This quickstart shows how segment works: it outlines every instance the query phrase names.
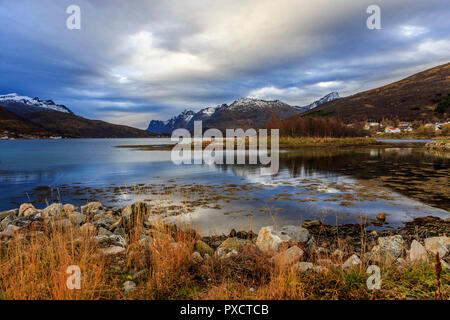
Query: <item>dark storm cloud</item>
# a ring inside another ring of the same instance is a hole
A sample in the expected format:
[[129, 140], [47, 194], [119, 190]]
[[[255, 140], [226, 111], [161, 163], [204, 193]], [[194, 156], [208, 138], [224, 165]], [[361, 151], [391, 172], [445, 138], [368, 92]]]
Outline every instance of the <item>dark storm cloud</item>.
[[[230, 102], [240, 97], [251, 96], [269, 99], [279, 99], [297, 105], [303, 105], [333, 90], [345, 95], [375, 87], [449, 60], [450, 44], [450, 10], [446, 0], [418, 1], [414, 3], [407, 0], [378, 1], [382, 14], [382, 30], [370, 30], [366, 29], [366, 9], [373, 1], [357, 0], [336, 1], [326, 0], [309, 1], [287, 0], [278, 1], [260, 0], [242, 0], [216, 1], [198, 0], [138, 1], [100, 0], [24, 1], [2, 1], [0, 5], [0, 93], [18, 92], [25, 95], [36, 96], [66, 104], [78, 114], [114, 122], [144, 127], [152, 119], [169, 117], [186, 108], [196, 109]], [[66, 9], [71, 4], [79, 5], [82, 13], [82, 30], [68, 30], [65, 25], [67, 16]]]

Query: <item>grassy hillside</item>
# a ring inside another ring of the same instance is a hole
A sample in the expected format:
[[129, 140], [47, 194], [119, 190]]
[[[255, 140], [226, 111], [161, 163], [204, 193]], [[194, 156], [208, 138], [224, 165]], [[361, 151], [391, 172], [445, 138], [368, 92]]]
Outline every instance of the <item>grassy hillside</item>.
[[53, 135], [48, 130], [38, 125], [31, 122], [26, 119], [15, 114], [0, 106], [0, 134], [2, 134], [5, 130], [16, 135], [21, 134], [25, 134], [37, 136], [48, 136]]
[[363, 92], [324, 104], [305, 114], [310, 116], [333, 117], [348, 123], [353, 122], [371, 120], [379, 121], [383, 119], [397, 119], [406, 121], [421, 120], [436, 120], [448, 118], [450, 113], [450, 62], [416, 74], [394, 83], [375, 89]]

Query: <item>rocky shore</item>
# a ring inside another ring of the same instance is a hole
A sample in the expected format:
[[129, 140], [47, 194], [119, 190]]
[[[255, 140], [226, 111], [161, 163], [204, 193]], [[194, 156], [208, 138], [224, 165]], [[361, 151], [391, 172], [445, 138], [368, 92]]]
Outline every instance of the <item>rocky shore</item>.
[[308, 273], [325, 274], [331, 270], [350, 270], [374, 264], [404, 268], [412, 265], [435, 264], [438, 257], [445, 274], [450, 268], [450, 221], [433, 217], [419, 218], [405, 224], [397, 229], [379, 232], [367, 231], [366, 226], [361, 224], [334, 226], [324, 225], [318, 220], [307, 221], [301, 226], [267, 226], [260, 229], [258, 233], [232, 230], [229, 235], [203, 237], [190, 228], [163, 225], [158, 218], [151, 214], [151, 208], [143, 202], [138, 202], [123, 208], [107, 208], [99, 202], [93, 202], [79, 208], [69, 204], [53, 204], [41, 210], [28, 203], [22, 204], [20, 208], [0, 213], [0, 245], [5, 248], [18, 242], [27, 243], [38, 237], [45, 237], [57, 230], [63, 232], [75, 232], [83, 237], [75, 238], [75, 242], [88, 238], [95, 243], [97, 254], [110, 258], [111, 268], [128, 273], [128, 280], [122, 283], [122, 289], [125, 294], [131, 293], [148, 274], [148, 270], [131, 266], [129, 261], [124, 265], [122, 257], [133, 254], [140, 259], [145, 259], [144, 248], [154, 246], [164, 240], [166, 250], [184, 250], [183, 256], [190, 265], [200, 269], [210, 265], [223, 266], [224, 261], [233, 261], [239, 265], [231, 268], [254, 270], [248, 264], [261, 264], [269, 266], [275, 270], [288, 270], [295, 273]]
[[434, 141], [426, 143], [425, 146], [426, 149], [432, 151], [449, 151], [450, 153], [450, 140], [436, 140], [438, 141]]

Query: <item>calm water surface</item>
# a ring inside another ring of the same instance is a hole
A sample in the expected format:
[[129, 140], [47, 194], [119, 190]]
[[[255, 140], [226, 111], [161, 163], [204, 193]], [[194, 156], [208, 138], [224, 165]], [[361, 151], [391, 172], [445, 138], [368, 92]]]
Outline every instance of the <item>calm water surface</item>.
[[[280, 154], [280, 172], [274, 177], [259, 175], [259, 167], [247, 165], [174, 165], [170, 159], [170, 151], [147, 151], [115, 147], [127, 145], [169, 144], [171, 139], [83, 139], [79, 140], [32, 140], [0, 141], [0, 210], [15, 208], [21, 203], [31, 201], [41, 208], [53, 201], [82, 205], [89, 201], [96, 200], [112, 206], [123, 206], [137, 200], [145, 200], [154, 205], [156, 211], [169, 219], [193, 221], [205, 234], [227, 232], [233, 228], [258, 230], [262, 226], [272, 224], [298, 224], [307, 219], [319, 219], [329, 223], [350, 223], [368, 219], [372, 222], [372, 229], [390, 228], [418, 216], [434, 215], [446, 218], [450, 216], [450, 200], [449, 159], [444, 155], [426, 153], [420, 145], [392, 145], [338, 149], [322, 148], [311, 148]], [[388, 224], [380, 225], [373, 218], [380, 212], [388, 213]]]

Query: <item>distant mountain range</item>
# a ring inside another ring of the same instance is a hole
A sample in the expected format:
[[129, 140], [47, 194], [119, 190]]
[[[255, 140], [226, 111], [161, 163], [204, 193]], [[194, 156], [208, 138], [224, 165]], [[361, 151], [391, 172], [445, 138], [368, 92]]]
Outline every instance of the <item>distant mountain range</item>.
[[404, 79], [385, 86], [328, 102], [323, 104], [312, 110], [305, 113], [305, 115], [327, 117], [334, 117], [347, 123], [351, 123], [359, 121], [380, 121], [384, 119], [397, 119], [403, 121], [412, 121], [417, 120], [430, 121], [448, 119], [450, 112], [450, 63], [447, 63], [413, 75]]
[[214, 128], [220, 129], [233, 128], [258, 128], [264, 126], [271, 116], [275, 114], [281, 119], [287, 118], [295, 114], [299, 114], [313, 109], [322, 104], [339, 98], [338, 92], [333, 92], [305, 107], [292, 106], [278, 100], [271, 101], [249, 98], [242, 98], [235, 101], [231, 105], [223, 104], [214, 108], [213, 107], [205, 108], [197, 112], [190, 110], [185, 110], [180, 114], [166, 121], [152, 120], [149, 125], [147, 130], [154, 133], [161, 134], [169, 134], [174, 130], [180, 128], [185, 128], [189, 130], [193, 130], [195, 121], [202, 121], [203, 129]]
[[13, 94], [0, 95], [0, 134], [7, 131], [14, 136], [28, 135], [40, 137], [49, 136], [59, 136], [73, 138], [127, 138], [152, 137], [156, 136], [150, 132], [126, 126], [112, 124], [102, 121], [88, 119], [75, 115], [70, 109], [65, 106], [56, 104], [51, 100], [42, 100], [38, 98], [33, 98], [12, 93]]

